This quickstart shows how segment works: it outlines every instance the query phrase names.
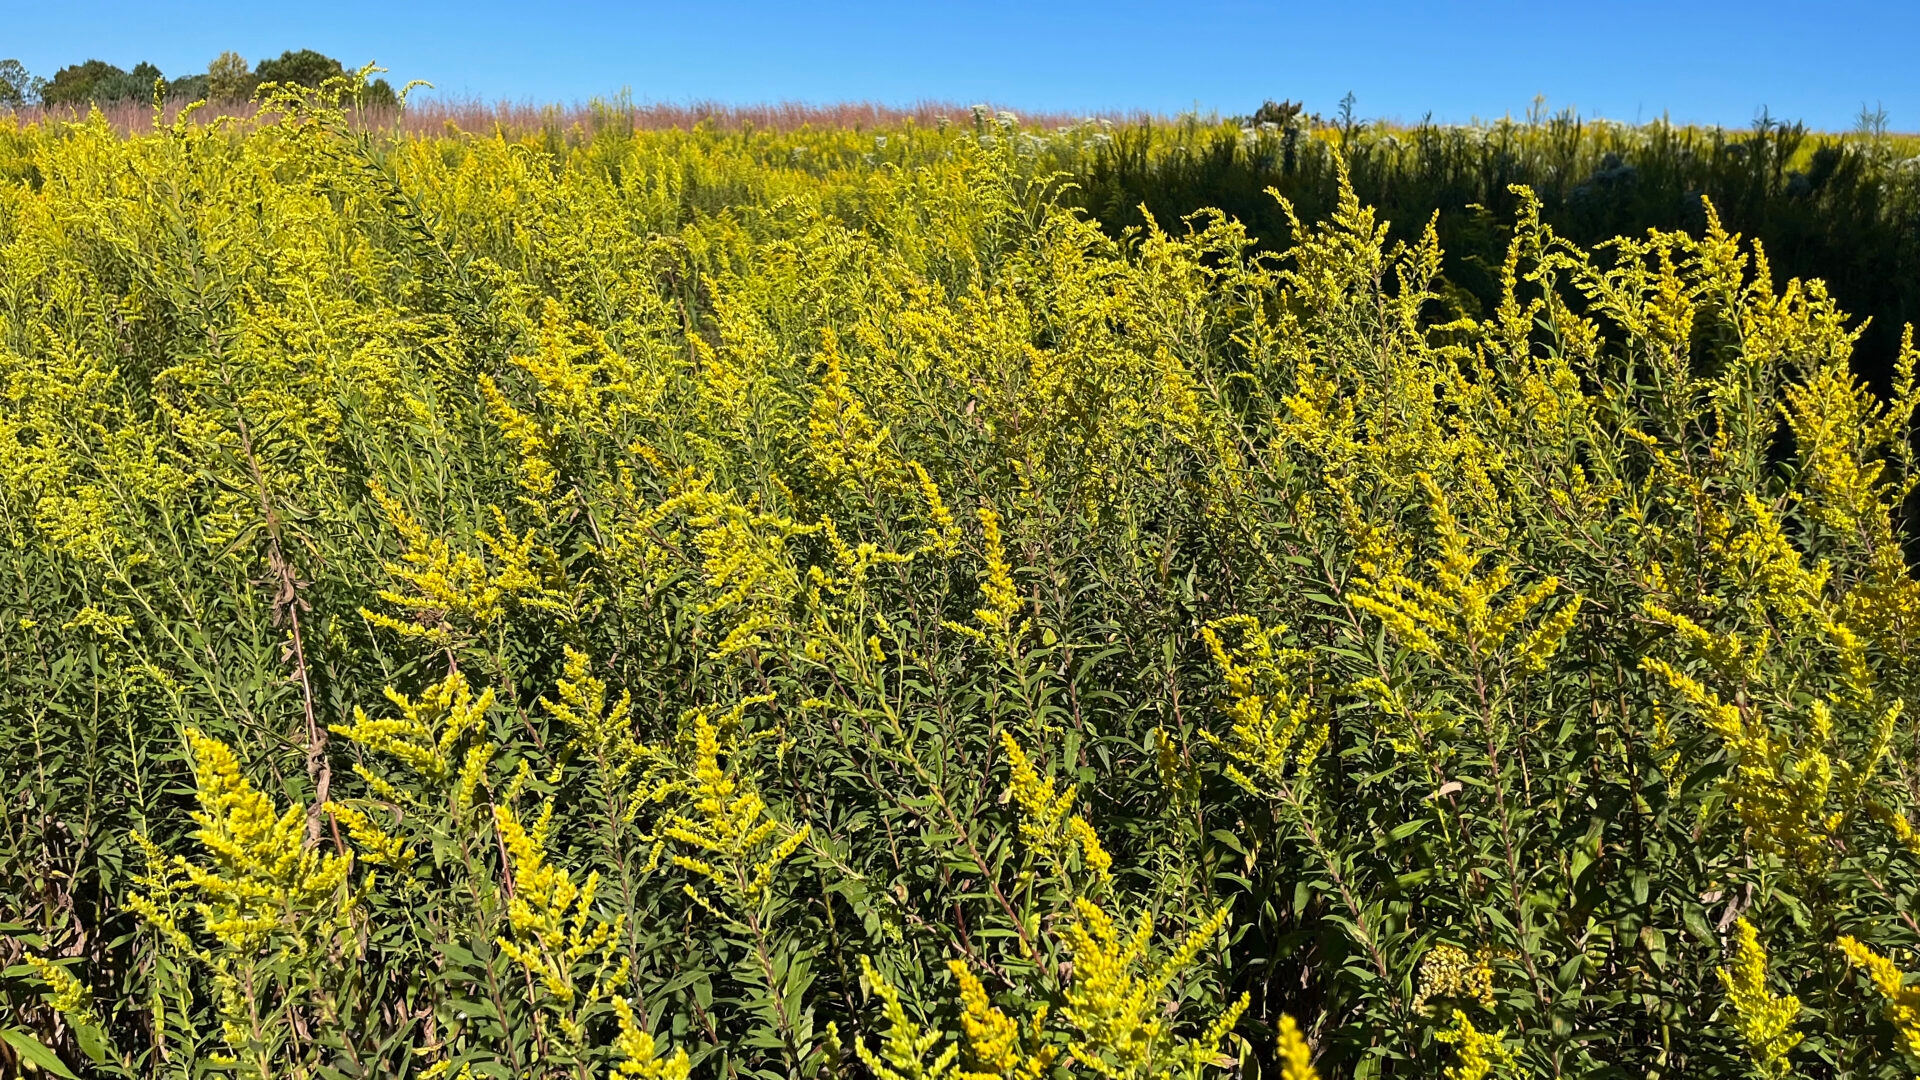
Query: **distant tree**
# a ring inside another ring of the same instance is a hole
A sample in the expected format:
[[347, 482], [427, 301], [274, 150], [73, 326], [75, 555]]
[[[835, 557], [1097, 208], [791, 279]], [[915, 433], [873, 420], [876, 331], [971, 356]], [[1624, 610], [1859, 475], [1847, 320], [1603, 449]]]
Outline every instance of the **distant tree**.
[[250, 97], [258, 81], [246, 59], [237, 52], [227, 51], [217, 56], [210, 64], [206, 74], [207, 83], [206, 96], [210, 101], [240, 101]]
[[310, 49], [286, 51], [279, 58], [262, 60], [257, 65], [254, 74], [258, 83], [272, 82], [318, 88], [330, 77], [345, 76], [345, 70], [340, 61]]
[[203, 73], [179, 77], [169, 81], [167, 88], [167, 96], [171, 99], [186, 101], [196, 101], [209, 99], [209, 76]]
[[17, 108], [38, 103], [44, 80], [33, 77], [18, 59], [0, 59], [0, 107]]
[[358, 95], [358, 102], [362, 107], [378, 109], [397, 109], [399, 105], [398, 96], [389, 82], [383, 78], [375, 78], [368, 83]]
[[143, 61], [122, 76], [101, 78], [95, 85], [90, 100], [102, 104], [120, 101], [150, 102], [154, 94], [156, 82], [164, 82], [164, 75], [155, 65]]
[[141, 61], [130, 72], [98, 59], [90, 59], [81, 64], [63, 67], [56, 72], [52, 81], [46, 84], [41, 93], [41, 100], [47, 104], [79, 105], [93, 103], [103, 104], [128, 100], [149, 100], [153, 94], [155, 82], [163, 78], [162, 72], [153, 64]]
[[[340, 61], [310, 49], [284, 52], [279, 58], [263, 60], [256, 66], [253, 77], [257, 83], [272, 82], [318, 88], [330, 78], [346, 77], [351, 74]], [[355, 96], [356, 103], [364, 107], [390, 109], [398, 107], [398, 95], [386, 79], [376, 78], [367, 83]]]
[[125, 78], [128, 73], [116, 66], [97, 59], [90, 59], [81, 64], [65, 66], [57, 70], [42, 94], [43, 101], [50, 105], [64, 105], [85, 104], [93, 101], [96, 87], [104, 80]]

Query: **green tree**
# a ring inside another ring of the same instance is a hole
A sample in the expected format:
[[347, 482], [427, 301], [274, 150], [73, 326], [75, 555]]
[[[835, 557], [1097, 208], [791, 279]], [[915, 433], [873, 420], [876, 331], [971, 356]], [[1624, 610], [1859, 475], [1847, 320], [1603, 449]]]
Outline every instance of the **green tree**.
[[167, 95], [169, 99], [188, 101], [203, 100], [209, 98], [209, 76], [203, 73], [198, 73], [169, 80], [167, 87]]
[[33, 77], [18, 59], [0, 59], [0, 107], [16, 108], [37, 103], [44, 81]]
[[96, 86], [105, 80], [125, 77], [127, 73], [116, 66], [97, 59], [90, 59], [81, 64], [65, 66], [57, 70], [41, 96], [46, 104], [83, 104], [93, 100]]
[[[346, 77], [350, 74], [340, 61], [310, 49], [284, 52], [279, 58], [260, 61], [254, 74], [256, 83], [272, 82], [318, 88], [329, 79]], [[398, 106], [398, 95], [386, 79], [374, 79], [358, 89], [354, 99], [363, 107], [392, 109]]]
[[374, 78], [358, 92], [358, 102], [363, 107], [381, 109], [397, 109], [400, 104], [398, 96], [389, 82], [383, 78]]
[[257, 83], [273, 82], [317, 88], [330, 77], [342, 77], [346, 74], [342, 62], [310, 49], [303, 49], [296, 51], [285, 51], [279, 58], [260, 61], [254, 70]]
[[155, 82], [163, 78], [161, 71], [151, 63], [140, 62], [130, 72], [98, 59], [90, 59], [81, 64], [67, 66], [58, 70], [41, 93], [41, 100], [47, 104], [79, 105], [130, 100], [143, 100], [151, 96]]
[[244, 100], [250, 96], [258, 80], [244, 57], [233, 51], [224, 51], [211, 62], [206, 73], [207, 82], [206, 95], [209, 100], [218, 101]]

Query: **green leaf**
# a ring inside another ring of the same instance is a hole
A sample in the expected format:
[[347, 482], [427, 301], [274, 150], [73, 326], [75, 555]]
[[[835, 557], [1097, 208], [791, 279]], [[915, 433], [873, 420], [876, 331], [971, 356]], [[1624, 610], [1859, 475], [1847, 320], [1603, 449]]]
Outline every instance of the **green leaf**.
[[66, 1080], [80, 1080], [77, 1076], [66, 1066], [54, 1052], [28, 1033], [12, 1028], [0, 1029], [0, 1038], [10, 1046], [30, 1065]]
[[1430, 823], [1431, 818], [1421, 817], [1401, 824], [1389, 832], [1388, 839], [1395, 842], [1403, 840], [1417, 832]]
[[106, 1064], [114, 1058], [111, 1040], [106, 1031], [98, 1025], [89, 1023], [77, 1023], [73, 1025], [77, 1043], [90, 1060], [98, 1065]]

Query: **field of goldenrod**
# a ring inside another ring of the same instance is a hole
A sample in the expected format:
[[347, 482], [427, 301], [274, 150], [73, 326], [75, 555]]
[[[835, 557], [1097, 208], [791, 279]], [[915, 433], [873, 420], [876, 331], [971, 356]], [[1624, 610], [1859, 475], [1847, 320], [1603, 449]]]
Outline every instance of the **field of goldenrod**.
[[988, 1077], [1899, 1077], [1919, 1064], [1920, 870], [1920, 592], [1905, 552], [1917, 351], [1903, 347], [1888, 398], [1849, 373], [1854, 331], [1820, 283], [1774, 280], [1763, 251], [1720, 229], [1626, 237], [1590, 253], [1554, 235], [1522, 192], [1489, 317], [1437, 319], [1438, 241], [1399, 245], [1350, 193], [1272, 259], [1217, 214], [1111, 236], [1068, 206], [1044, 137], [1005, 121], [870, 130], [603, 132], [576, 144], [499, 136], [367, 134], [321, 102], [284, 97], [260, 120], [117, 132], [104, 121], [0, 125], [0, 1073], [191, 1078]]

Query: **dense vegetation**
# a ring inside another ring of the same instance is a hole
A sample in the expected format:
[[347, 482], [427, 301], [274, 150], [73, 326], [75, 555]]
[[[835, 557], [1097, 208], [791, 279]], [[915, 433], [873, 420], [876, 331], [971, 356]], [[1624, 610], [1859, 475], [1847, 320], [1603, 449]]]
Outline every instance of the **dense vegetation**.
[[1097, 126], [1043, 136], [1005, 122], [804, 133], [600, 130], [590, 138], [372, 135], [289, 91], [257, 124], [172, 123], [126, 138], [104, 121], [0, 125], [0, 898], [0, 1065], [104, 1076], [1199, 1076], [1905, 1076], [1920, 1053], [1917, 945], [1920, 592], [1901, 549], [1916, 352], [1902, 348], [1883, 399], [1849, 371], [1855, 334], [1822, 284], [1784, 279], [1705, 207], [1700, 228], [1576, 247], [1515, 191], [1492, 301], [1477, 318], [1452, 317], [1432, 229], [1401, 245], [1340, 179], [1337, 142], [1307, 141], [1339, 192], [1324, 218], [1289, 218], [1285, 258], [1259, 256], [1245, 228], [1217, 214], [1111, 235], [1076, 209], [1057, 169], [1111, 143]]
[[[1414, 243], [1434, 212], [1446, 260], [1444, 302], [1451, 311], [1483, 317], [1500, 301], [1500, 269], [1521, 200], [1511, 186], [1525, 185], [1558, 235], [1587, 246], [1650, 229], [1704, 231], [1704, 195], [1728, 228], [1762, 240], [1779, 273], [1824, 279], [1854, 315], [1872, 319], [1859, 348], [1859, 369], [1882, 390], [1888, 385], [1904, 324], [1920, 321], [1920, 139], [1888, 133], [1884, 114], [1864, 114], [1855, 133], [1824, 135], [1763, 115], [1747, 130], [1607, 122], [1536, 109], [1522, 120], [1460, 127], [1425, 123], [1408, 128], [1305, 116], [1297, 106], [1272, 104], [1239, 122], [1126, 125], [1094, 159], [1075, 169], [1081, 202], [1114, 230], [1143, 223], [1141, 206], [1164, 223], [1205, 207], [1220, 208], [1244, 224], [1265, 251], [1282, 252], [1292, 237], [1287, 217], [1266, 190], [1278, 189], [1304, 218], [1318, 221], [1337, 207], [1343, 167], [1358, 197], [1394, 223], [1394, 239]], [[1316, 139], [1332, 143], [1338, 155], [1311, 152]]]

